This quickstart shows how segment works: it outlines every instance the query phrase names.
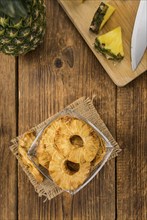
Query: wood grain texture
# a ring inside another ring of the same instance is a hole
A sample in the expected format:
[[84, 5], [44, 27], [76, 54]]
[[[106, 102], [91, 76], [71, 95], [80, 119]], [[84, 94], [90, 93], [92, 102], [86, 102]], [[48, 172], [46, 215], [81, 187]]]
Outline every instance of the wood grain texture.
[[9, 149], [10, 141], [12, 138], [16, 136], [16, 119], [15, 96], [15, 85], [16, 87], [15, 78], [15, 58], [13, 58], [0, 54], [0, 220], [13, 220], [17, 219], [17, 180], [16, 165], [16, 161], [14, 157], [11, 153]]
[[[97, 95], [95, 102], [96, 107], [105, 121], [107, 125], [111, 128], [111, 132], [115, 135], [115, 108], [116, 104], [114, 99], [116, 90], [114, 85], [109, 78], [102, 67], [97, 61], [88, 47], [73, 26], [68, 18], [60, 7], [57, 2], [51, 0], [47, 2], [47, 31], [44, 43], [35, 51], [19, 59], [19, 133], [22, 133], [29, 128], [37, 124], [51, 115], [55, 113], [76, 99], [82, 96], [88, 96], [92, 97], [93, 94]], [[43, 199], [39, 199], [33, 188], [28, 182], [24, 173], [19, 168], [19, 184], [18, 195], [19, 201], [18, 205], [19, 213], [19, 220], [38, 219], [78, 219], [104, 219], [115, 219], [115, 161], [113, 160], [107, 164], [107, 165], [95, 179], [84, 189], [77, 195], [73, 197], [65, 193], [61, 195], [49, 202], [43, 203]], [[60, 18], [60, 22], [56, 18]], [[34, 207], [33, 209], [29, 207]]]
[[117, 102], [117, 137], [118, 141], [123, 141], [122, 148], [123, 146], [123, 151], [117, 159], [117, 214], [119, 220], [142, 220], [147, 219], [146, 212], [146, 203], [147, 181], [147, 170], [146, 163], [147, 153], [146, 149], [147, 145], [147, 74], [143, 74], [136, 82], [132, 83], [124, 89], [118, 89]]
[[110, 0], [109, 3], [116, 8], [114, 13], [109, 20], [100, 33], [101, 34], [105, 33], [119, 26], [122, 28], [123, 44], [125, 56], [123, 60], [119, 63], [115, 64], [111, 61], [107, 59], [96, 51], [93, 46], [95, 41], [96, 35], [89, 31], [90, 24], [97, 9], [101, 1], [102, 0], [87, 0], [82, 3], [80, 1], [58, 0], [61, 5], [81, 35], [97, 58], [103, 66], [115, 84], [119, 86], [123, 86], [127, 84], [145, 71], [147, 70], [147, 52], [145, 53], [143, 58], [137, 69], [133, 73], [131, 66], [131, 37], [133, 29], [136, 14], [139, 2], [139, 0], [132, 1], [132, 0], [123, 1], [119, 0]]

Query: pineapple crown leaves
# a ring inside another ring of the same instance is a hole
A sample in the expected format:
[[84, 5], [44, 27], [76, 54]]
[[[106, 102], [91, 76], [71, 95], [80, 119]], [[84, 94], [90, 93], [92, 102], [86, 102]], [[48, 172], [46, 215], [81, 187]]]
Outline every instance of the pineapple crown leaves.
[[24, 4], [24, 1], [22, 0], [0, 0], [0, 12], [12, 18], [23, 17], [27, 16], [27, 9]]

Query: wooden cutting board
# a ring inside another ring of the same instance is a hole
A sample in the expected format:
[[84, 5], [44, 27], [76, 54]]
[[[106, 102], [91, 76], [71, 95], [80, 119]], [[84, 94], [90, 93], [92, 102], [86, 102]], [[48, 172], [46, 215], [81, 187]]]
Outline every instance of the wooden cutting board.
[[114, 13], [105, 25], [100, 34], [105, 33], [117, 27], [117, 26], [121, 26], [122, 30], [123, 38], [123, 42], [125, 57], [121, 62], [116, 64], [112, 61], [108, 60], [99, 53], [95, 51], [94, 47], [94, 43], [96, 36], [95, 34], [89, 31], [89, 27], [95, 12], [97, 9], [101, 1], [99, 0], [87, 0], [83, 3], [80, 2], [80, 0], [58, 0], [58, 1], [65, 11], [86, 42], [97, 58], [102, 65], [105, 69], [113, 81], [117, 86], [123, 86], [127, 84], [141, 74], [147, 70], [147, 50], [145, 53], [141, 62], [134, 73], [131, 68], [131, 37], [135, 19], [139, 3], [139, 0], [110, 0], [109, 3], [114, 6], [116, 10]]

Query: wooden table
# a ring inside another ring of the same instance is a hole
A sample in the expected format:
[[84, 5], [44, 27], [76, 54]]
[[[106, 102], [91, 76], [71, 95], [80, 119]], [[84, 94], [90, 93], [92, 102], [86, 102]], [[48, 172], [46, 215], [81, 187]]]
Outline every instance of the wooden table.
[[[145, 195], [147, 187], [146, 184], [146, 162], [145, 158], [147, 142], [147, 74], [145, 73], [127, 86], [123, 88], [116, 87], [83, 40], [66, 15], [55, 0], [47, 0], [47, 30], [44, 43], [32, 52], [23, 57], [15, 58], [0, 54], [0, 220], [66, 220], [70, 219], [77, 220], [146, 220], [146, 206]], [[82, 96], [93, 97], [91, 96], [96, 95], [94, 103], [102, 118], [122, 148], [123, 150], [119, 157], [108, 162], [98, 175], [92, 180], [90, 184], [73, 197], [65, 193], [50, 201], [44, 202], [44, 198], [39, 198], [26, 176], [22, 171], [9, 149], [10, 140], [17, 135], [22, 133], [55, 113], [76, 99]]]

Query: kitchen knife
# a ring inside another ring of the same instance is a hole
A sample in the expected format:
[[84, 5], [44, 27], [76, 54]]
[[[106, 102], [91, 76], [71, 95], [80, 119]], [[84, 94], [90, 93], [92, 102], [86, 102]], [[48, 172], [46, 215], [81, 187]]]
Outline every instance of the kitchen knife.
[[140, 0], [139, 6], [136, 17], [133, 31], [131, 43], [131, 52], [132, 66], [132, 70], [134, 71], [136, 69], [142, 58], [147, 46], [147, 0]]

